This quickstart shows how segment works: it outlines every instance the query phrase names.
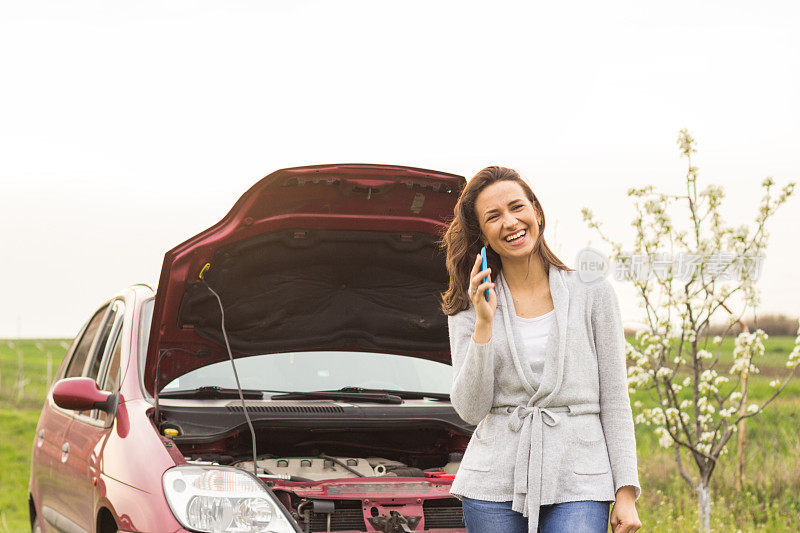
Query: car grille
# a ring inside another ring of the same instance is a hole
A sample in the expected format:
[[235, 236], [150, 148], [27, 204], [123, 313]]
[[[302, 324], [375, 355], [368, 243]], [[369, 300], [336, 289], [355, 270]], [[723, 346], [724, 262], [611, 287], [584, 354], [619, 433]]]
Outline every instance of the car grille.
[[426, 530], [430, 529], [465, 528], [462, 518], [462, 510], [461, 503], [458, 499], [452, 498], [445, 498], [441, 499], [434, 499], [423, 501], [424, 522]]
[[[423, 503], [423, 509], [425, 524], [425, 530], [438, 529], [464, 529], [461, 502], [454, 498], [437, 499], [427, 500]], [[331, 522], [330, 531], [367, 531], [360, 502], [356, 501], [338, 501], [334, 512], [331, 516]], [[310, 532], [327, 532], [327, 514], [311, 513]]]
[[[360, 503], [358, 508], [337, 508], [331, 516], [331, 524], [330, 531], [366, 531], [366, 527]], [[327, 532], [327, 514], [312, 513], [311, 517], [310, 532]]]
[[[268, 402], [246, 401], [247, 412], [275, 413], [344, 413], [344, 408], [329, 401], [324, 400], [317, 402], [313, 401], [303, 402], [304, 403], [274, 401]], [[225, 406], [228, 412], [237, 413], [242, 413], [242, 408], [241, 403], [231, 402]]]

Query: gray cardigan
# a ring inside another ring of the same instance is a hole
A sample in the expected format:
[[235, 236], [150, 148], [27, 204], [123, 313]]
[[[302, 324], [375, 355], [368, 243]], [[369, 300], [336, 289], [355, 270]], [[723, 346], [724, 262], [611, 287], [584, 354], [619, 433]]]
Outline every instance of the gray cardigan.
[[454, 372], [451, 394], [452, 405], [463, 420], [476, 426], [450, 491], [454, 496], [493, 501], [512, 501], [512, 508], [529, 518], [529, 532], [537, 532], [539, 505], [582, 500], [614, 501], [617, 488], [634, 485], [636, 497], [640, 494], [633, 420], [627, 391], [624, 336], [618, 303], [613, 288], [606, 279], [583, 284], [575, 271], [564, 271], [550, 266], [549, 283], [555, 310], [556, 320], [547, 342], [544, 368], [539, 389], [533, 388], [534, 376], [526, 358], [512, 297], [501, 272], [494, 280], [498, 303], [490, 341], [480, 344], [472, 339], [476, 318], [474, 306], [447, 318]]

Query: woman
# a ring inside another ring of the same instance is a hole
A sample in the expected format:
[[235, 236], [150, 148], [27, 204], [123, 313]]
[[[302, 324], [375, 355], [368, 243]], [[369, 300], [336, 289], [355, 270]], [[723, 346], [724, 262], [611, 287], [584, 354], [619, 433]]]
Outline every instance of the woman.
[[[455, 217], [444, 236], [450, 283], [441, 305], [448, 318], [454, 375], [451, 393], [452, 406], [467, 423], [477, 424], [450, 491], [462, 501], [464, 521], [470, 533], [603, 532], [608, 530], [610, 502], [615, 503], [609, 519], [614, 533], [636, 531], [641, 525], [634, 505], [639, 493], [634, 429], [627, 389], [623, 330], [616, 295], [606, 279], [585, 284], [555, 256], [543, 239], [545, 220], [541, 205], [525, 181], [513, 170], [496, 166], [483, 169], [465, 186], [455, 207]], [[480, 247], [487, 247], [488, 269], [481, 270]]]

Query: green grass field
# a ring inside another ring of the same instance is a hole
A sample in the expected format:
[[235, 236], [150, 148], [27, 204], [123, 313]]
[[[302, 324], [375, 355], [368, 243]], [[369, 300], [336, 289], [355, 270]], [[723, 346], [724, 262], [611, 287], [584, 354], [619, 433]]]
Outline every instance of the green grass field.
[[[758, 418], [749, 420], [747, 424], [744, 485], [743, 491], [736, 491], [734, 483], [736, 444], [732, 440], [712, 479], [712, 529], [718, 532], [751, 531], [800, 532], [800, 384], [800, 379], [796, 379]], [[48, 351], [52, 374], [56, 373], [69, 341], [58, 340], [14, 341], [13, 349], [7, 341], [0, 341], [0, 489], [0, 532], [23, 532], [28, 530], [27, 491], [31, 448], [41, 405], [47, 389]], [[641, 484], [644, 490], [637, 506], [646, 531], [670, 533], [697, 530], [697, 514], [695, 496], [677, 472], [672, 449], [659, 448], [658, 440], [649, 427], [641, 425], [636, 430]], [[772, 392], [768, 382], [785, 371], [784, 362], [795, 341], [790, 337], [768, 338], [764, 359], [758, 363], [763, 373], [751, 379], [750, 398], [755, 401], [765, 398]], [[732, 339], [722, 344], [721, 365], [731, 362]], [[645, 393], [636, 393], [633, 398], [648, 406], [656, 405]], [[684, 456], [684, 463], [691, 473], [691, 460]]]

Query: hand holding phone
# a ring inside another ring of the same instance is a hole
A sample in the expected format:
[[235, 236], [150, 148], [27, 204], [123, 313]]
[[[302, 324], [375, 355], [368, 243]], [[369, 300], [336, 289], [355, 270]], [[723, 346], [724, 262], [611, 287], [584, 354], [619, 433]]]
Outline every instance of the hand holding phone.
[[[472, 303], [476, 311], [476, 326], [480, 325], [484, 334], [486, 333], [486, 327], [492, 323], [495, 311], [497, 306], [496, 295], [494, 291], [495, 285], [491, 280], [491, 269], [487, 265], [487, 261], [486, 248], [484, 247], [479, 254], [476, 254], [469, 277], [469, 283], [467, 292]], [[475, 336], [476, 342], [486, 342], [479, 340]], [[485, 337], [482, 333], [481, 338]]]
[[[481, 249], [482, 270], [486, 270], [488, 267], [487, 255], [487, 251], [485, 245]], [[489, 289], [485, 289], [485, 295], [484, 293], [486, 301], [489, 301], [490, 298], [489, 293]], [[490, 280], [489, 276], [485, 276], [483, 280], [484, 283], [489, 282]]]

